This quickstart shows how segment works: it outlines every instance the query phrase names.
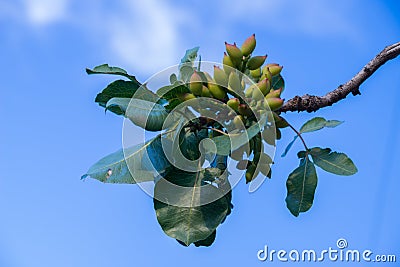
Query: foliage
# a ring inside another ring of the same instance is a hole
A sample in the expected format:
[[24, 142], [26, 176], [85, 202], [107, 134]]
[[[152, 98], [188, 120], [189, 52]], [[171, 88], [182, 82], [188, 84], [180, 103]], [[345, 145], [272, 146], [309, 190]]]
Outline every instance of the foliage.
[[[232, 209], [232, 190], [228, 177], [227, 160], [237, 161], [236, 167], [244, 172], [244, 180], [256, 189], [260, 185], [255, 183], [259, 177], [271, 177], [272, 156], [267, 152], [281, 137], [281, 129], [291, 128], [296, 134], [283, 152], [282, 157], [287, 155], [295, 141], [300, 139], [305, 149], [296, 153], [301, 163], [290, 174], [286, 182], [287, 190], [286, 204], [289, 211], [295, 216], [312, 208], [318, 179], [315, 165], [328, 172], [338, 175], [354, 175], [357, 169], [351, 159], [343, 153], [334, 152], [329, 148], [307, 147], [303, 134], [337, 126], [343, 122], [316, 117], [308, 121], [297, 131], [282, 115], [279, 109], [284, 101], [281, 97], [285, 84], [281, 72], [283, 67], [275, 63], [265, 63], [267, 56], [252, 56], [256, 44], [255, 35], [246, 39], [241, 47], [227, 43], [222, 68], [215, 65], [213, 75], [201, 69], [201, 60], [197, 61], [199, 47], [187, 50], [185, 55], [181, 60], [177, 72], [170, 75], [169, 83], [153, 91], [122, 69], [105, 64], [86, 70], [88, 74], [107, 74], [123, 76], [129, 80], [115, 80], [96, 96], [95, 102], [105, 109], [128, 118], [131, 122], [147, 131], [159, 132], [155, 137], [142, 144], [122, 149], [103, 158], [93, 165], [82, 178], [90, 177], [105, 183], [135, 184], [145, 182], [154, 182], [153, 202], [158, 222], [165, 233], [183, 245], [210, 246], [215, 240], [217, 227], [226, 220]], [[208, 166], [203, 167], [208, 160]]]

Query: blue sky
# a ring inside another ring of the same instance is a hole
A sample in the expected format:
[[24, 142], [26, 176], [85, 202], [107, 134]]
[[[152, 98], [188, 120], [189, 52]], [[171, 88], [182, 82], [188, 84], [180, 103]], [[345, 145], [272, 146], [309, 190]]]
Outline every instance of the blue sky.
[[[299, 142], [285, 159], [276, 158], [273, 179], [266, 181], [257, 192], [249, 194], [244, 183], [239, 184], [233, 191], [234, 212], [219, 229], [216, 241], [211, 248], [182, 247], [163, 233], [156, 220], [151, 199], [136, 186], [102, 184], [94, 180], [81, 181], [80, 176], [99, 158], [121, 147], [122, 118], [107, 114], [93, 102], [95, 95], [111, 81], [112, 77], [86, 76], [84, 69], [104, 63], [123, 67], [143, 81], [156, 72], [178, 62], [186, 49], [199, 45], [203, 60], [221, 61], [225, 41], [240, 43], [254, 32], [258, 42], [256, 53], [269, 55], [268, 60], [284, 66], [283, 74], [286, 80], [285, 98], [305, 93], [321, 95], [347, 81], [367, 62], [384, 47], [400, 40], [400, 7], [397, 1], [263, 1], [259, 0], [247, 1], [127, 1], [26, 0], [22, 1], [0, 0], [1, 101], [0, 178], [0, 266], [14, 267], [81, 266], [188, 266], [256, 266], [261, 265], [280, 266], [279, 262], [259, 262], [255, 254], [266, 245], [274, 249], [324, 249], [335, 244], [338, 238], [345, 237], [352, 249], [370, 249], [377, 254], [395, 254], [400, 261], [399, 198], [399, 136], [400, 60], [396, 59], [383, 66], [361, 88], [362, 96], [349, 96], [346, 100], [313, 114], [287, 114], [286, 118], [297, 126], [316, 115], [346, 121], [340, 127], [305, 136], [310, 146], [322, 146], [345, 152], [354, 160], [360, 172], [350, 177], [339, 177], [318, 170], [319, 182], [313, 208], [295, 219], [285, 207], [286, 177], [298, 163], [294, 151], [301, 148]], [[277, 149], [278, 156], [294, 135], [286, 129]], [[324, 266], [338, 266], [344, 264], [324, 262]], [[396, 266], [388, 263], [375, 266]]]

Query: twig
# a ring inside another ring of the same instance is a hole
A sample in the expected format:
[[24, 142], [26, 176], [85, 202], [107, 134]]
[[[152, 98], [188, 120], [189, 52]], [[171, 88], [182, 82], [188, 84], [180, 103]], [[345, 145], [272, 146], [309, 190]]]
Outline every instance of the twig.
[[309, 150], [305, 142], [305, 141], [302, 136], [300, 132], [295, 129], [292, 125], [288, 123], [289, 127], [293, 130], [300, 139], [301, 140], [306, 151], [308, 151]]
[[295, 111], [302, 111], [313, 112], [321, 108], [333, 105], [335, 103], [345, 98], [349, 94], [357, 95], [360, 94], [359, 88], [362, 83], [366, 80], [380, 67], [388, 61], [397, 57], [400, 53], [400, 42], [385, 47], [385, 48], [369, 62], [349, 81], [323, 96], [316, 96], [310, 95], [296, 96], [284, 103], [284, 105], [278, 110], [282, 112]]

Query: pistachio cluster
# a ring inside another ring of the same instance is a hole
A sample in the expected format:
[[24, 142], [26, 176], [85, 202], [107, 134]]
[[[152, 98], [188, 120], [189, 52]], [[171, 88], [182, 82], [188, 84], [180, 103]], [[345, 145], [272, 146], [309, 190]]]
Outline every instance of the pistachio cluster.
[[[240, 48], [235, 44], [230, 44], [225, 42], [226, 51], [223, 56], [222, 61], [222, 68], [214, 65], [213, 76], [206, 72], [194, 69], [188, 82], [189, 92], [180, 94], [178, 98], [182, 101], [193, 99], [197, 97], [207, 97], [216, 99], [224, 103], [234, 111], [224, 115], [237, 128], [249, 127], [253, 123], [257, 121], [257, 112], [268, 109], [272, 111], [276, 111], [282, 106], [284, 101], [281, 97], [283, 90], [283, 80], [280, 74], [283, 67], [276, 63], [266, 63], [267, 56], [252, 56], [257, 44], [254, 33], [245, 40]], [[263, 144], [262, 140], [271, 145], [275, 145], [275, 137], [280, 138], [280, 132], [278, 128], [272, 135], [266, 131], [260, 132], [250, 140], [247, 144], [232, 152], [231, 157], [235, 160], [239, 161], [237, 167], [240, 169], [246, 169], [246, 181], [250, 183], [260, 172], [267, 176], [271, 175], [269, 166], [272, 162], [269, 156], [263, 153]], [[277, 113], [272, 112], [276, 125], [282, 128], [288, 126], [283, 123], [284, 119], [280, 117]], [[252, 160], [242, 158], [245, 154], [249, 157], [253, 153]], [[247, 84], [244, 77], [252, 82]]]

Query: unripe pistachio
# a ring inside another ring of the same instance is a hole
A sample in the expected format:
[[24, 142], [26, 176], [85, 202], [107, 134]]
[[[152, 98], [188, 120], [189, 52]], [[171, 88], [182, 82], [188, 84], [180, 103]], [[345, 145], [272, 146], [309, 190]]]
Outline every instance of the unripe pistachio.
[[284, 100], [280, 98], [267, 98], [265, 99], [267, 103], [272, 111], [279, 109], [281, 107], [282, 107]]
[[202, 91], [202, 80], [200, 75], [195, 71], [194, 71], [190, 78], [190, 82], [189, 87], [190, 91], [195, 95], [201, 95]]
[[266, 95], [264, 96], [267, 98], [274, 98], [272, 97], [278, 98], [280, 97], [283, 89], [281, 88], [276, 90], [271, 89], [269, 93]]
[[267, 78], [268, 79], [271, 81], [272, 79], [272, 75], [268, 67], [266, 66], [264, 66], [262, 70], [262, 74], [261, 79]]
[[231, 108], [236, 111], [238, 111], [238, 109], [240, 102], [238, 98], [231, 98], [233, 99], [229, 99], [227, 102], [227, 105]]
[[231, 59], [229, 55], [226, 54], [226, 52], [224, 52], [223, 63], [223, 68], [225, 72], [226, 72], [228, 76], [229, 74], [235, 67], [235, 66]]
[[245, 40], [241, 47], [242, 54], [245, 56], [247, 56], [251, 54], [254, 50], [256, 45], [255, 34], [253, 34]]
[[178, 95], [178, 97], [181, 101], [185, 101], [196, 98], [197, 97], [193, 94], [189, 93], [183, 93], [185, 94]]
[[279, 64], [275, 63], [269, 63], [271, 64], [267, 64], [264, 68], [268, 68], [268, 69], [270, 72], [272, 76], [274, 76], [280, 74], [281, 70], [282, 70], [283, 66], [279, 66]]
[[230, 58], [235, 65], [236, 66], [240, 66], [241, 60], [242, 62], [243, 56], [242, 52], [236, 45], [236, 43], [232, 44], [227, 44], [229, 43], [225, 42], [226, 50]]
[[245, 92], [245, 97], [250, 98], [251, 98], [253, 93], [254, 87], [255, 86], [252, 86], [248, 88]]
[[201, 96], [203, 97], [207, 97], [211, 98], [212, 96], [211, 92], [210, 91], [206, 86], [202, 85], [202, 91]]
[[251, 109], [245, 104], [240, 104], [238, 108], [238, 111], [241, 115], [246, 116], [247, 116], [247, 117], [252, 115], [253, 113]]
[[256, 166], [253, 164], [249, 164], [247, 168], [246, 175], [245, 173], [246, 183], [247, 183], [251, 182], [256, 176], [255, 174], [256, 170]]
[[221, 100], [225, 99], [227, 97], [227, 93], [218, 85], [214, 82], [208, 82], [208, 88], [214, 98]]
[[227, 86], [228, 82], [228, 77], [224, 71], [220, 68], [218, 66], [214, 66], [214, 79], [217, 84], [223, 86]]
[[235, 72], [231, 72], [229, 76], [229, 80], [228, 83], [229, 89], [235, 92], [241, 92], [241, 84], [240, 79], [237, 73]]
[[250, 70], [254, 70], [260, 68], [264, 63], [267, 57], [268, 56], [253, 56], [255, 57], [251, 57], [247, 63], [247, 68]]
[[244, 118], [240, 115], [238, 115], [234, 117], [233, 121], [233, 125], [234, 125], [236, 129], [243, 129], [244, 127]]
[[261, 78], [261, 68], [257, 68], [259, 69], [251, 70], [250, 69], [250, 74], [253, 78], [258, 79], [260, 76]]
[[206, 77], [207, 82], [213, 81], [213, 79], [209, 73], [207, 72], [203, 72], [205, 77]]
[[271, 87], [271, 83], [269, 79], [266, 78], [262, 80], [256, 84], [257, 86], [264, 96], [269, 92]]

